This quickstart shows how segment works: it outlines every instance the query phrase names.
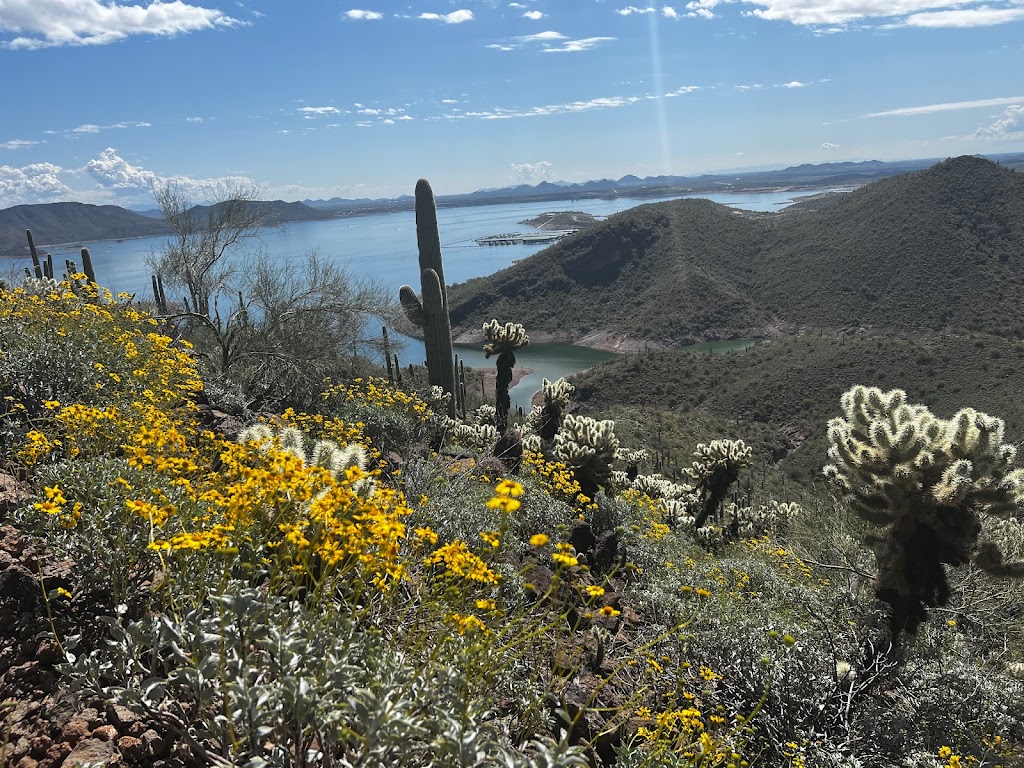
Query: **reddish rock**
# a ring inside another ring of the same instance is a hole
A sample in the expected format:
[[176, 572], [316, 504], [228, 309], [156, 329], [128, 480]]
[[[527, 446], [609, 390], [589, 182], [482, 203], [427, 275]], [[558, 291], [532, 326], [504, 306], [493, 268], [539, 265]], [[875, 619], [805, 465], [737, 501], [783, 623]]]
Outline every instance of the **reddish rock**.
[[34, 652], [34, 658], [41, 663], [49, 665], [61, 660], [62, 656], [60, 645], [52, 638], [46, 638], [39, 642]]
[[62, 740], [70, 743], [74, 745], [89, 736], [91, 732], [87, 720], [77, 717], [69, 721], [62, 731], [61, 736]]
[[41, 762], [47, 766], [57, 766], [61, 765], [66, 757], [71, 753], [72, 749], [71, 745], [65, 742], [62, 742], [54, 744], [48, 749], [44, 758]]
[[133, 711], [129, 708], [122, 705], [110, 705], [107, 709], [107, 714], [109, 722], [117, 728], [118, 732], [122, 733], [127, 733], [130, 727], [135, 723], [141, 721], [141, 716]]
[[49, 736], [41, 735], [30, 740], [30, 745], [31, 755], [38, 759], [45, 757], [48, 749], [53, 745], [53, 741]]
[[121, 736], [116, 742], [122, 756], [129, 764], [133, 764], [143, 757], [145, 751], [143, 743], [140, 739], [129, 736]]
[[28, 756], [24, 756], [16, 763], [15, 768], [37, 768], [38, 764], [36, 760]]
[[162, 757], [168, 753], [170, 745], [156, 730], [149, 729], [142, 734], [141, 738], [147, 754], [156, 757]]
[[147, 729], [146, 723], [139, 721], [131, 724], [128, 729], [128, 733], [127, 735], [135, 737], [140, 737]]
[[92, 735], [94, 737], [106, 741], [116, 740], [118, 736], [118, 731], [113, 725], [103, 725], [93, 730]]

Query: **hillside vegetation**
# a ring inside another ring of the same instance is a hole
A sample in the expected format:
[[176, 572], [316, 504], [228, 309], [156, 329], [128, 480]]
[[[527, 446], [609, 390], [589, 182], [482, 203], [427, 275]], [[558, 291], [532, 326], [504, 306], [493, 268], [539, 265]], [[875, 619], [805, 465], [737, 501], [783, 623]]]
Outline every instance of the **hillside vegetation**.
[[574, 342], [598, 332], [636, 348], [645, 342], [672, 347], [707, 338], [765, 336], [796, 327], [855, 328], [862, 325], [891, 330], [978, 331], [1000, 335], [1024, 336], [1024, 175], [983, 159], [967, 156], [945, 161], [924, 171], [882, 180], [835, 199], [788, 214], [747, 214], [703, 200], [672, 201], [633, 208], [491, 276], [451, 288], [452, 323], [458, 333], [472, 334], [487, 316], [513, 316], [535, 333]]
[[119, 238], [139, 237], [168, 234], [171, 230], [167, 223], [113, 205], [99, 206], [81, 203], [67, 202], [61, 203], [16, 206], [0, 210], [0, 256], [23, 256], [27, 254], [26, 230], [31, 230], [37, 245]]

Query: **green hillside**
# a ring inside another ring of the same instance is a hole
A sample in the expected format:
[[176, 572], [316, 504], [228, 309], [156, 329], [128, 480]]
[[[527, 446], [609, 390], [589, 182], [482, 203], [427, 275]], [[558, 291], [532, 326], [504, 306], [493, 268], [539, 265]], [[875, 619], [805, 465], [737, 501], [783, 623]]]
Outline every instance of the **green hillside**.
[[[912, 401], [923, 403], [946, 418], [966, 404], [1006, 420], [1009, 440], [1019, 440], [1024, 433], [1024, 406], [1017, 394], [1024, 389], [1024, 342], [990, 335], [934, 336], [915, 338], [887, 336], [843, 337], [810, 335], [777, 339], [739, 354], [710, 356], [677, 349], [631, 355], [604, 363], [577, 378], [577, 398], [588, 412], [602, 413], [611, 409], [637, 409], [633, 419], [647, 425], [656, 413], [710, 422], [720, 432], [722, 419], [734, 425], [729, 431], [761, 448], [762, 459], [781, 460], [780, 467], [802, 482], [817, 478], [826, 456], [825, 427], [827, 420], [837, 415], [840, 395], [856, 383], [907, 391]], [[705, 431], [695, 427], [670, 444], [676, 451], [689, 452]]]
[[37, 245], [159, 235], [170, 233], [170, 227], [161, 219], [155, 219], [112, 205], [100, 206], [72, 202], [16, 206], [0, 210], [0, 256], [27, 256], [26, 229], [32, 230]]
[[987, 160], [966, 156], [942, 162], [924, 171], [883, 180], [829, 201], [778, 214], [745, 214], [707, 201], [684, 200], [641, 206], [612, 217], [604, 224], [566, 240], [495, 275], [452, 288], [452, 322], [459, 333], [472, 333], [489, 317], [517, 320], [534, 332], [576, 342], [598, 331], [641, 347], [644, 341], [671, 347], [697, 339], [736, 336], [765, 336], [802, 326], [837, 328], [865, 326], [896, 330], [980, 331], [1002, 335], [1024, 335], [1024, 175]]

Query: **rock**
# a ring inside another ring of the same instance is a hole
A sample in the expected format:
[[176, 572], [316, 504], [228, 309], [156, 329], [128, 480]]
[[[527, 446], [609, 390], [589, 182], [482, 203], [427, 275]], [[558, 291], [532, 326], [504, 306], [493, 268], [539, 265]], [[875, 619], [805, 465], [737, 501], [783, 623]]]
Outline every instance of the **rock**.
[[54, 638], [50, 637], [40, 641], [34, 652], [34, 658], [42, 664], [51, 665], [62, 659], [62, 654], [60, 646]]
[[116, 740], [118, 737], [118, 731], [113, 725], [103, 725], [93, 730], [92, 735], [94, 737], [106, 741]]
[[32, 497], [27, 487], [13, 476], [4, 472], [0, 472], [0, 518], [4, 517], [12, 510], [16, 508]]
[[613, 530], [600, 535], [597, 539], [594, 550], [592, 565], [595, 571], [599, 573], [607, 573], [618, 563], [620, 546], [618, 533]]
[[72, 768], [85, 763], [90, 763], [100, 767], [115, 764], [115, 744], [111, 741], [89, 738], [80, 742], [63, 761], [60, 768]]
[[146, 753], [154, 757], [162, 757], [169, 751], [170, 745], [157, 731], [150, 729], [144, 732], [141, 737]]
[[127, 733], [130, 727], [135, 723], [141, 720], [141, 716], [129, 708], [122, 705], [108, 705], [107, 712], [107, 716], [110, 723], [115, 726], [120, 733]]
[[144, 747], [143, 743], [140, 739], [129, 736], [121, 736], [116, 742], [123, 758], [130, 764], [135, 764], [144, 754]]
[[143, 721], [139, 721], [134, 723], [129, 727], [127, 735], [135, 737], [140, 737], [147, 729], [146, 725]]
[[66, 724], [61, 733], [61, 739], [68, 742], [73, 745], [89, 736], [91, 732], [87, 721], [79, 717], [75, 717]]
[[53, 741], [49, 736], [41, 735], [30, 740], [30, 754], [34, 757], [38, 759], [45, 757], [48, 749], [53, 745]]
[[52, 745], [47, 751], [43, 763], [48, 766], [56, 766], [61, 765], [63, 761], [72, 751], [72, 746], [64, 742], [60, 742]]
[[38, 764], [36, 760], [28, 756], [24, 756], [16, 763], [15, 768], [37, 768]]
[[589, 554], [593, 552], [596, 542], [596, 538], [591, 527], [588, 523], [581, 521], [577, 521], [573, 526], [569, 538], [569, 543], [573, 546], [577, 553]]

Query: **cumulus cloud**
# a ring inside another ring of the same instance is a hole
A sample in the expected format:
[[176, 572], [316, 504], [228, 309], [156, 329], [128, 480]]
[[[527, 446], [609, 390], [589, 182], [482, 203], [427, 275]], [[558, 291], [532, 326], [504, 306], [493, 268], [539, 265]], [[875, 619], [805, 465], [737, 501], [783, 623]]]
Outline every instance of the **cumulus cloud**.
[[0, 207], [8, 207], [21, 204], [54, 202], [67, 199], [73, 191], [59, 178], [63, 171], [60, 166], [49, 163], [37, 163], [18, 168], [0, 164]]
[[667, 18], [672, 19], [678, 19], [679, 15], [677, 11], [671, 6], [664, 6], [662, 9], [662, 15]]
[[789, 89], [801, 88], [806, 87], [806, 84], [800, 81], [793, 80], [786, 83], [781, 84], [781, 87]]
[[543, 181], [551, 181], [553, 178], [553, 164], [548, 161], [541, 161], [534, 163], [526, 163], [518, 164], [514, 163], [510, 165], [511, 173], [509, 180], [513, 183], [535, 185]]
[[225, 187], [234, 184], [255, 184], [250, 178], [239, 176], [228, 176], [216, 178], [196, 178], [185, 176], [164, 176], [153, 171], [132, 164], [118, 154], [115, 148], [107, 148], [96, 158], [88, 162], [83, 169], [96, 183], [96, 191], [126, 202], [133, 200], [148, 200], [154, 189], [169, 183], [178, 185], [191, 197], [200, 203], [218, 199]]
[[67, 45], [100, 45], [112, 43], [134, 35], [171, 36], [209, 29], [243, 26], [247, 24], [220, 11], [186, 3], [181, 0], [155, 0], [145, 6], [95, 0], [3, 0], [0, 4], [0, 31], [11, 32], [17, 36], [0, 43], [4, 47], [12, 49], [34, 49]]
[[542, 12], [535, 10], [531, 11], [528, 11], [522, 14], [523, 17], [532, 20], [539, 20], [546, 15]]
[[898, 108], [867, 114], [863, 117], [870, 118], [898, 116], [908, 116], [948, 111], [953, 111], [977, 108], [1018, 104], [1024, 103], [1024, 95], [1015, 97], [1004, 97], [956, 102], [949, 102], [922, 106]]
[[354, 20], [379, 20], [383, 18], [383, 14], [379, 12], [359, 9], [353, 9], [345, 12], [345, 17]]
[[493, 43], [486, 46], [489, 48], [504, 51], [511, 51], [520, 49], [530, 45], [539, 44], [543, 52], [557, 52], [570, 53], [588, 50], [603, 42], [615, 40], [615, 37], [594, 37], [579, 39], [571, 39], [566, 35], [553, 30], [549, 30], [529, 35], [518, 36], [503, 43]]
[[829, 142], [825, 142], [820, 145], [820, 150], [829, 150], [839, 148], [840, 145], [833, 143]]
[[471, 21], [475, 18], [473, 12], [469, 10], [461, 9], [446, 14], [430, 13], [420, 13], [419, 19], [441, 21], [447, 24], [457, 24]]
[[647, 7], [641, 8], [633, 6], [629, 6], [617, 10], [616, 13], [623, 16], [627, 16], [635, 14], [647, 14], [655, 12], [657, 10], [652, 7]]
[[699, 17], [707, 19], [711, 19], [716, 17], [712, 10], [719, 5], [722, 0], [694, 0], [686, 4], [687, 14], [688, 17]]
[[1004, 140], [1020, 138], [1024, 133], [1024, 105], [1012, 105], [1005, 110], [990, 126], [978, 129], [970, 138], [981, 139], [987, 139]]

